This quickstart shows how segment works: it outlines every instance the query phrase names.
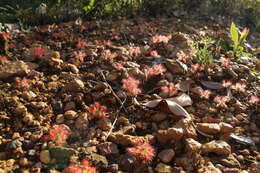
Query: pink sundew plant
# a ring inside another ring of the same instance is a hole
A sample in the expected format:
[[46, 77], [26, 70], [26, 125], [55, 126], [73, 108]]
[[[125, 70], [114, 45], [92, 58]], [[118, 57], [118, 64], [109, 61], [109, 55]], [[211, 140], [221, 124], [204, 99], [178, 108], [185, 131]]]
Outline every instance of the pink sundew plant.
[[113, 62], [113, 67], [116, 69], [120, 71], [124, 69], [124, 62], [115, 62], [114, 64]]
[[46, 50], [44, 48], [40, 47], [34, 47], [36, 48], [32, 48], [31, 53], [31, 55], [35, 57], [40, 58], [46, 55]]
[[222, 57], [220, 58], [221, 66], [224, 67], [229, 68], [230, 66], [230, 60], [226, 58]]
[[101, 54], [102, 59], [107, 60], [113, 60], [117, 55], [117, 54], [115, 51], [114, 53], [112, 52], [108, 49], [104, 50], [103, 50]]
[[166, 35], [156, 35], [152, 37], [152, 43], [163, 43], [167, 44], [172, 37], [172, 35], [164, 36]]
[[196, 74], [194, 73], [196, 73], [204, 70], [204, 66], [201, 64], [198, 63], [190, 66], [193, 68], [191, 69], [192, 73]]
[[89, 117], [89, 119], [98, 119], [106, 117], [107, 115], [106, 110], [107, 112], [107, 107], [102, 105], [98, 102], [95, 102], [95, 103], [88, 107], [87, 109], [90, 114]]
[[147, 77], [155, 75], [162, 75], [166, 70], [166, 69], [162, 64], [156, 65], [156, 64], [151, 67], [144, 69], [144, 72]]
[[137, 140], [135, 145], [137, 145], [134, 147], [130, 147], [126, 149], [129, 154], [133, 156], [139, 161], [141, 161], [146, 164], [146, 163], [150, 163], [154, 157], [155, 155], [155, 150], [153, 146], [147, 142], [143, 142], [139, 140]]
[[176, 55], [179, 61], [180, 60], [184, 62], [187, 62], [190, 58], [187, 54], [182, 51], [181, 51], [176, 54]]
[[76, 46], [78, 48], [83, 48], [87, 46], [87, 43], [84, 41], [78, 40]]
[[252, 95], [248, 101], [248, 103], [253, 104], [258, 104], [259, 102], [259, 97], [256, 95]]
[[223, 80], [222, 82], [222, 86], [226, 88], [230, 88], [228, 87], [232, 86], [232, 82], [228, 80]]
[[24, 77], [22, 80], [20, 77], [16, 77], [15, 80], [16, 86], [15, 84], [16, 88], [21, 89], [28, 89], [30, 87], [29, 80], [26, 78]]
[[167, 93], [169, 97], [173, 96], [177, 94], [179, 89], [179, 85], [178, 84], [170, 83], [169, 82], [168, 86], [161, 87], [161, 90], [166, 93]]
[[160, 56], [156, 50], [152, 50], [150, 53], [151, 56], [154, 57], [160, 57]]
[[75, 51], [73, 52], [75, 59], [79, 60], [79, 62], [84, 62], [84, 58], [86, 55], [87, 54], [83, 51]]
[[135, 57], [140, 55], [141, 54], [141, 50], [140, 47], [130, 47], [129, 50], [129, 55]]
[[70, 164], [67, 168], [62, 171], [62, 173], [97, 173], [97, 169], [93, 166], [92, 165], [89, 160], [85, 159], [80, 163], [82, 164]]
[[217, 107], [222, 107], [227, 108], [227, 104], [226, 104], [230, 99], [226, 96], [217, 96], [213, 99], [215, 100], [213, 101], [217, 103]]
[[139, 82], [140, 84], [139, 80], [138, 80], [133, 77], [129, 77], [127, 78], [122, 80], [123, 85], [122, 86], [122, 90], [123, 88], [126, 92], [127, 90], [127, 95], [130, 96], [136, 96], [141, 93], [141, 89], [138, 88]]
[[199, 90], [199, 94], [201, 98], [209, 99], [210, 95], [211, 95], [211, 91], [209, 90], [203, 90], [201, 87]]
[[58, 125], [53, 125], [49, 131], [48, 135], [44, 136], [43, 139], [45, 141], [53, 141], [55, 145], [60, 146], [61, 146], [65, 144], [68, 137], [71, 133], [71, 132], [68, 126], [64, 125], [65, 124], [62, 124]]
[[7, 62], [8, 60], [6, 56], [0, 56], [0, 63]]
[[245, 91], [246, 85], [247, 84], [238, 82], [234, 85], [233, 84], [231, 88], [239, 92], [245, 92], [246, 90]]

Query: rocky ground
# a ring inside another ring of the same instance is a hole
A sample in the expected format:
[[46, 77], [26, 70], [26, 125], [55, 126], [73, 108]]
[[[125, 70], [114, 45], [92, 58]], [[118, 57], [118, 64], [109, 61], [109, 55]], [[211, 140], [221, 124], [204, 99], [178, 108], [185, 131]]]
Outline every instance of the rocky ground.
[[[91, 173], [98, 172], [115, 172], [182, 173], [186, 172], [229, 173], [260, 173], [260, 145], [259, 128], [260, 124], [259, 103], [259, 76], [260, 62], [256, 56], [244, 56], [240, 58], [229, 52], [220, 45], [224, 42], [230, 44], [229, 30], [230, 22], [219, 23], [172, 18], [150, 19], [137, 18], [130, 20], [126, 19], [86, 22], [78, 21], [57, 25], [38, 27], [30, 31], [22, 31], [14, 30], [8, 33], [1, 33], [0, 56], [0, 172], [20, 172], [24, 173], [35, 172]], [[245, 50], [253, 54], [259, 44], [259, 33], [251, 33]]]

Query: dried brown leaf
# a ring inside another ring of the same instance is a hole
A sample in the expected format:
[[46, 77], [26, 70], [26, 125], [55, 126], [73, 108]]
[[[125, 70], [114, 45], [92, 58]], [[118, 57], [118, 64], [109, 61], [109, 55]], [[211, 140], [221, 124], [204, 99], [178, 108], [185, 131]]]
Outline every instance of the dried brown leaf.
[[202, 85], [210, 89], [219, 89], [223, 88], [223, 85], [222, 84], [218, 82], [206, 81], [200, 81]]
[[166, 99], [172, 101], [173, 101], [180, 105], [181, 106], [188, 106], [192, 105], [192, 101], [189, 95], [188, 95], [184, 93], [176, 97]]

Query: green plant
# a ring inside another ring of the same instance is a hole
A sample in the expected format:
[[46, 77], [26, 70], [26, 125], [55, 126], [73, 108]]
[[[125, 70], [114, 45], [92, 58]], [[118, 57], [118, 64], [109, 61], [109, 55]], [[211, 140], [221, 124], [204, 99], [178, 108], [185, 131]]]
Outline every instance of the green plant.
[[204, 66], [208, 66], [212, 64], [213, 63], [212, 52], [209, 48], [213, 41], [212, 39], [208, 37], [203, 37], [200, 42], [193, 42], [191, 46], [192, 46], [192, 51], [197, 59], [199, 63], [203, 64]]
[[232, 50], [233, 54], [240, 57], [241, 56], [245, 54], [243, 44], [244, 43], [249, 32], [249, 29], [248, 28], [244, 28], [239, 37], [239, 34], [237, 30], [236, 25], [232, 22], [230, 29], [230, 33], [233, 44], [232, 45]]

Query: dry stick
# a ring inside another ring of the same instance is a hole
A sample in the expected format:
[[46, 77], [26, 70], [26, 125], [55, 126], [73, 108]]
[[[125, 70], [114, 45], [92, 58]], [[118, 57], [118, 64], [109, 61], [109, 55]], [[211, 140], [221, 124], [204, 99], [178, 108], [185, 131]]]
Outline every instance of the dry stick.
[[102, 70], [101, 72], [100, 72], [102, 77], [104, 81], [108, 86], [109, 88], [112, 92], [112, 93], [117, 100], [120, 104], [126, 113], [128, 113], [127, 109], [125, 108], [122, 101], [116, 94], [111, 86], [107, 81], [103, 72]]
[[112, 130], [113, 130], [118, 118], [120, 112], [123, 107], [124, 104], [126, 100], [125, 98], [123, 102], [122, 103], [122, 104], [119, 109], [116, 113], [115, 115], [115, 119], [110, 130], [109, 131], [105, 139], [105, 141], [106, 141], [108, 137], [109, 137], [112, 132]]

